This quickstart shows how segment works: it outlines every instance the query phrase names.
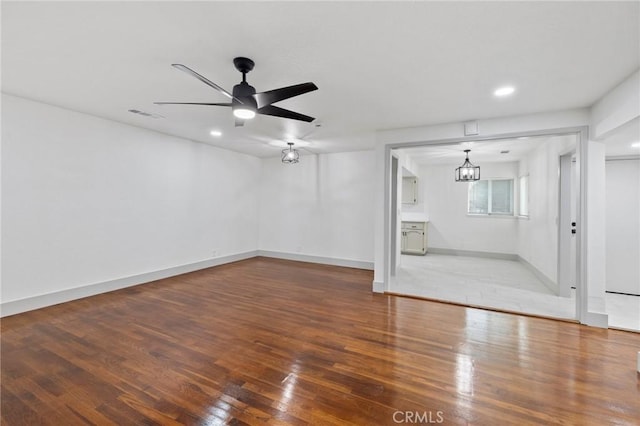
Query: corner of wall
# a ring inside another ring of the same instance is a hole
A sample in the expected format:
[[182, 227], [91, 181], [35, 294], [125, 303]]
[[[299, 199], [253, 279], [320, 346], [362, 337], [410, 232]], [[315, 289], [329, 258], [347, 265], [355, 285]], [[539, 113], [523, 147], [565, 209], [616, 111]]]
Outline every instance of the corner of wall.
[[590, 135], [592, 140], [599, 140], [605, 137], [611, 132], [628, 122], [640, 116], [640, 70], [637, 70], [614, 88], [602, 96], [598, 101], [594, 103], [590, 109]]

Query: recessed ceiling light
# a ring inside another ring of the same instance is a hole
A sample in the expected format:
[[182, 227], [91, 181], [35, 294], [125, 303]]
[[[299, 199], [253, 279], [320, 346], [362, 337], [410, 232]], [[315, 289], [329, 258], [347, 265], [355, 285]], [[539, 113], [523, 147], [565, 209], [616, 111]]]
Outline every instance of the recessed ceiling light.
[[222, 132], [218, 130], [212, 130], [210, 133], [210, 135], [216, 137], [220, 137], [222, 134]]
[[633, 143], [630, 145], [634, 148], [640, 148], [640, 142], [636, 142], [634, 143]]
[[503, 97], [508, 96], [514, 93], [515, 92], [515, 88], [511, 86], [507, 86], [496, 89], [494, 92], [494, 96], [499, 97]]

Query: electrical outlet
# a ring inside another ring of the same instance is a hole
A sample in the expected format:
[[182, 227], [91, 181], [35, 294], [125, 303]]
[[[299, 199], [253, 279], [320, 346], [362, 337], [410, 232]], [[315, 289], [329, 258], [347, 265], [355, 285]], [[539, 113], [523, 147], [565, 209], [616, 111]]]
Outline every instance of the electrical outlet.
[[297, 246], [296, 251], [298, 253], [302, 252], [303, 247], [301, 246]]
[[217, 257], [218, 255], [218, 250], [214, 250], [213, 249], [212, 254], [213, 257]]

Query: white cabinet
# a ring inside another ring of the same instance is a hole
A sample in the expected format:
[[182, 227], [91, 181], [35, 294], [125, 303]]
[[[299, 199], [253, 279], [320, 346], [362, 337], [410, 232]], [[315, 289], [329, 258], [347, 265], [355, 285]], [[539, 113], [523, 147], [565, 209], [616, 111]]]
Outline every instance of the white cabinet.
[[417, 181], [417, 177], [403, 177], [402, 182], [402, 204], [416, 204], [418, 198]]
[[404, 222], [403, 220], [401, 229], [402, 233], [401, 237], [401, 252], [404, 254], [415, 254], [424, 255], [427, 251], [427, 222]]

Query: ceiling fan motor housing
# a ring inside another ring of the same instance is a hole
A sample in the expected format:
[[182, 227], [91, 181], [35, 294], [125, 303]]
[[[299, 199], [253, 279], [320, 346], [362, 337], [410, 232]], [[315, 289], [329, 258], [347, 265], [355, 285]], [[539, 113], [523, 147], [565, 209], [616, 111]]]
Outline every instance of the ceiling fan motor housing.
[[254, 87], [245, 82], [242, 82], [236, 85], [235, 85], [232, 92], [235, 99], [231, 102], [235, 105], [241, 105], [236, 99], [241, 100], [242, 104], [248, 107], [253, 107], [254, 110], [257, 109], [257, 103], [253, 96], [256, 92]]

